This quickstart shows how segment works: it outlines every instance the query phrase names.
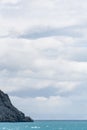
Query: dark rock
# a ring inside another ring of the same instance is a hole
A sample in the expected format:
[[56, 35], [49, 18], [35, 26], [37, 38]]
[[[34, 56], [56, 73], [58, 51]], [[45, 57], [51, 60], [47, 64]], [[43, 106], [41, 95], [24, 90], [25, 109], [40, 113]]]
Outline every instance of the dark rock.
[[9, 98], [9, 96], [0, 90], [0, 122], [33, 122], [33, 120], [29, 117], [27, 117], [23, 114], [25, 113], [23, 113], [13, 106]]

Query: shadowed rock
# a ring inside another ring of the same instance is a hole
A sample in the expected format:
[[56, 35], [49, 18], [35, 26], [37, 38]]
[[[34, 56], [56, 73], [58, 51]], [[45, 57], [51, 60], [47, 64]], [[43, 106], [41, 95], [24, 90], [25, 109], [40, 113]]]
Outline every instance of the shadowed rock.
[[25, 117], [24, 113], [23, 113], [13, 106], [9, 98], [9, 96], [0, 90], [0, 122], [33, 122], [33, 120], [29, 117]]

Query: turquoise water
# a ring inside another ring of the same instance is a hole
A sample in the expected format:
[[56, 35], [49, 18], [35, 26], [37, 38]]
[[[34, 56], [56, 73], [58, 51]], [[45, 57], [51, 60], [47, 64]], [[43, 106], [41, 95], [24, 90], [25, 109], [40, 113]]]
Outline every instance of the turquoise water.
[[33, 123], [0, 123], [0, 130], [87, 130], [87, 121], [36, 121]]

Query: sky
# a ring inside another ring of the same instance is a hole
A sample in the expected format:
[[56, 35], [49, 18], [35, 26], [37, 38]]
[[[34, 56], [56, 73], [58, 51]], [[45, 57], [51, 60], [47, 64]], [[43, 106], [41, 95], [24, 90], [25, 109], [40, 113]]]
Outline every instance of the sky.
[[87, 119], [87, 0], [27, 0], [0, 0], [0, 89], [9, 95], [12, 102], [16, 107], [22, 111], [27, 115], [29, 115], [34, 119], [66, 119]]

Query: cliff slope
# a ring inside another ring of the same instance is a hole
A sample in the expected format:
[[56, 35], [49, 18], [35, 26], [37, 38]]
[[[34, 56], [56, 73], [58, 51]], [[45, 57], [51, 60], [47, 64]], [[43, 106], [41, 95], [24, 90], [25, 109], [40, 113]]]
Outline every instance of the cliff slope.
[[0, 90], [0, 122], [32, 122], [33, 120], [29, 117], [25, 117], [24, 113], [23, 113], [13, 106], [9, 98], [9, 96]]

